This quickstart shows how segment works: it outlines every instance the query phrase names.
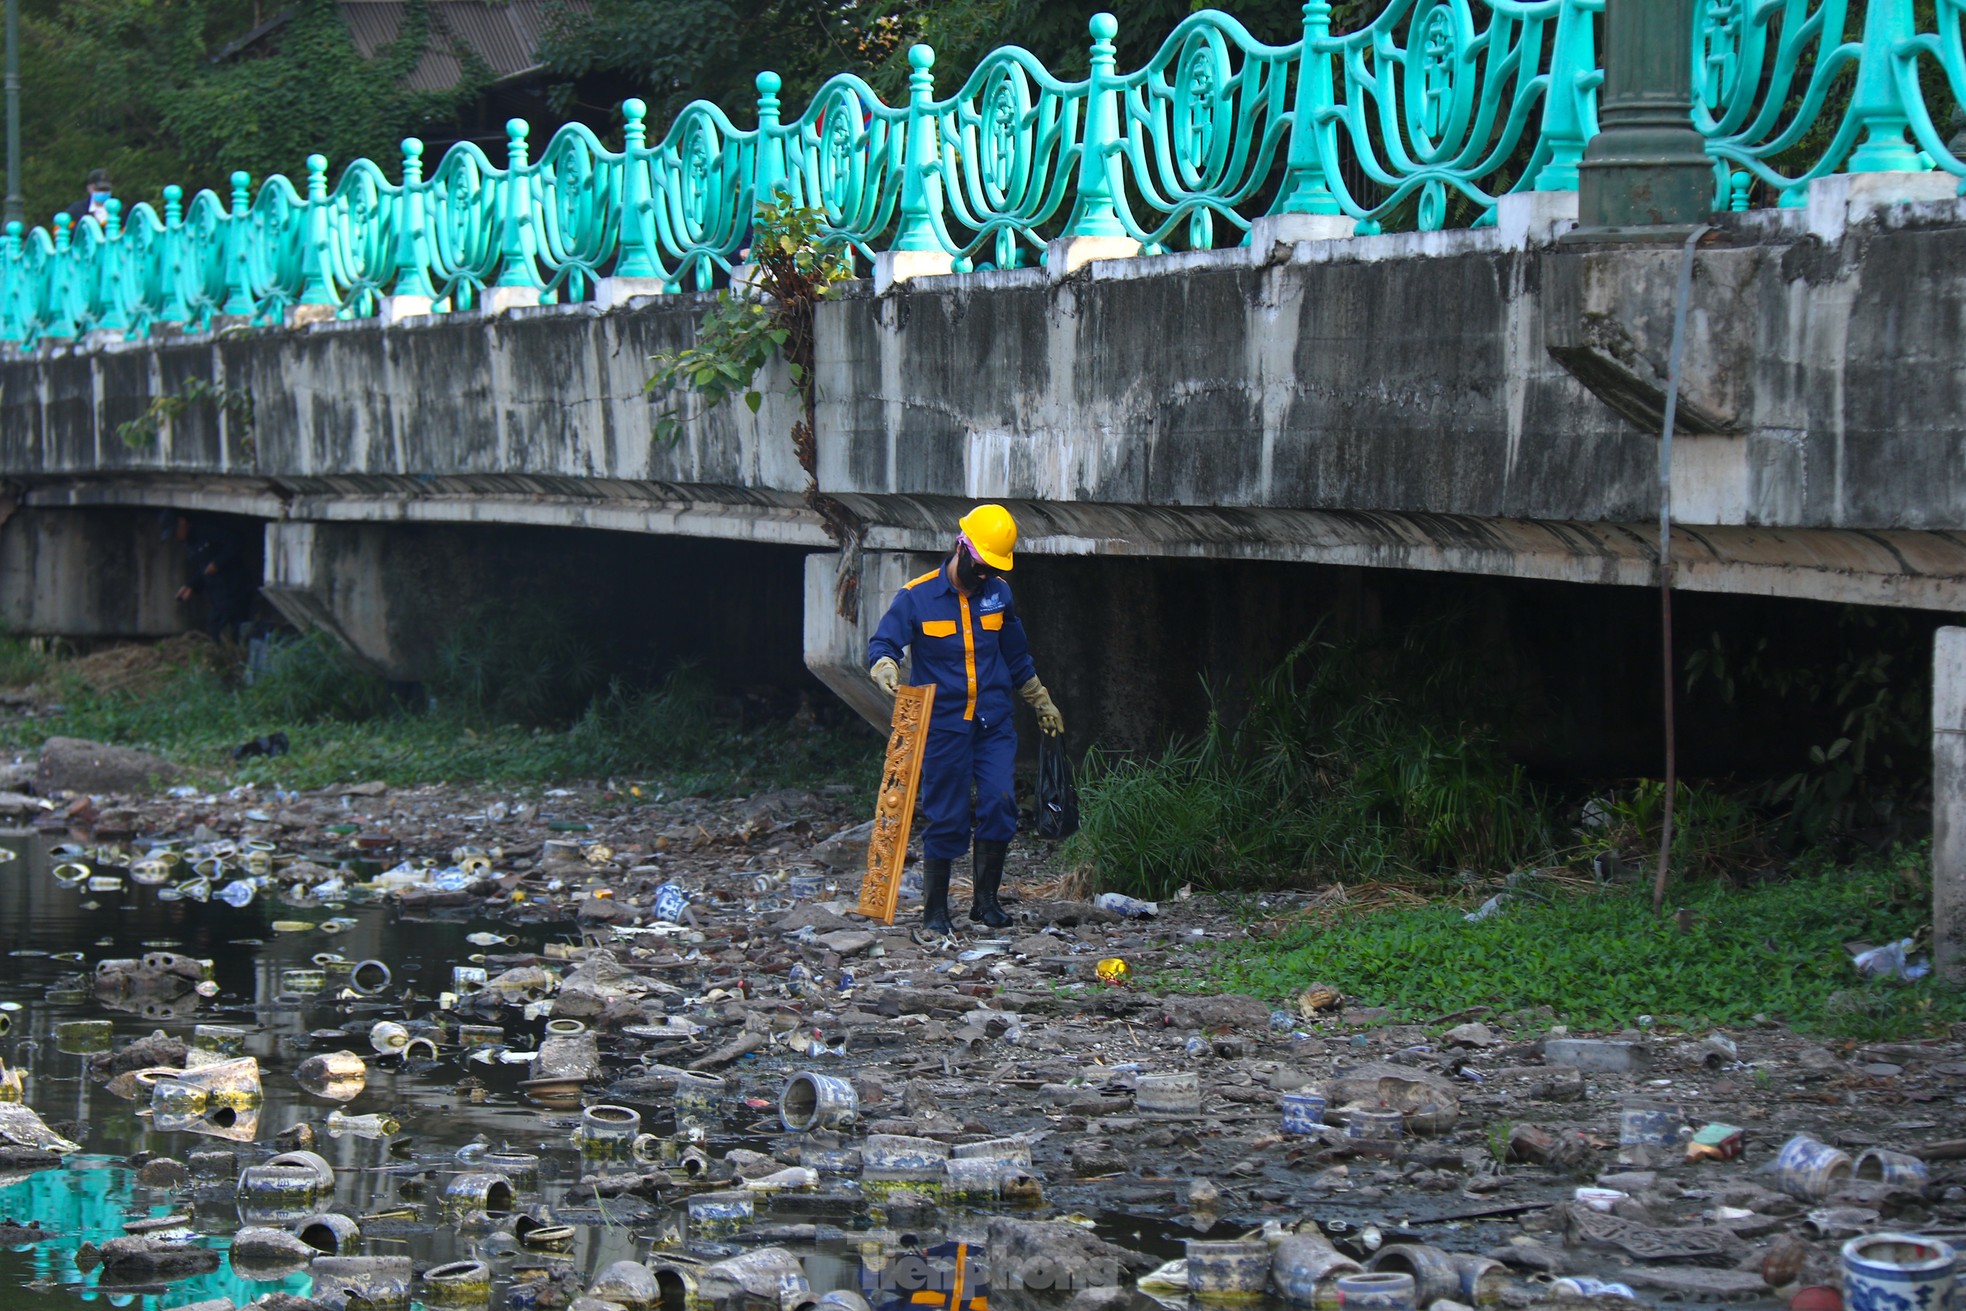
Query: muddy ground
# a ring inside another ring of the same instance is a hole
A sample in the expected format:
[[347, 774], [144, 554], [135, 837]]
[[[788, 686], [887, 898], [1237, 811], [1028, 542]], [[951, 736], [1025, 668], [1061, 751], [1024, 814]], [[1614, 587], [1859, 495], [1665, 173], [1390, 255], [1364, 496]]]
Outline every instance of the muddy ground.
[[[752, 1142], [785, 1165], [838, 1158], [874, 1133], [953, 1144], [1024, 1135], [1042, 1202], [1025, 1192], [995, 1209], [1030, 1218], [1113, 1212], [1210, 1237], [1311, 1223], [1361, 1262], [1390, 1246], [1430, 1245], [1503, 1263], [1463, 1296], [1521, 1305], [1581, 1293], [1558, 1277], [1578, 1274], [1621, 1284], [1643, 1302], [1730, 1299], [1823, 1310], [1842, 1282], [1837, 1253], [1844, 1239], [1882, 1229], [1966, 1237], [1966, 1041], [1829, 1046], [1772, 1024], [1721, 1034], [1568, 1034], [1545, 1013], [1483, 1008], [1408, 1025], [1308, 979], [1299, 1000], [1159, 991], [1209, 945], [1245, 935], [1245, 923], [1207, 897], [1163, 903], [1154, 919], [1127, 919], [1082, 899], [1035, 839], [1014, 844], [1004, 893], [1016, 927], [994, 933], [968, 924], [963, 867], [954, 894], [960, 941], [918, 942], [919, 903], [905, 900], [892, 927], [854, 912], [866, 841], [842, 796], [785, 790], [727, 802], [586, 786], [530, 793], [448, 786], [212, 794], [193, 781], [167, 793], [72, 795], [42, 768], [39, 800], [17, 802], [18, 820], [64, 840], [138, 850], [165, 838], [184, 845], [265, 841], [281, 856], [266, 895], [294, 908], [314, 903], [283, 889], [328, 882], [340, 861], [359, 860], [343, 881], [423, 863], [443, 872], [482, 852], [490, 868], [395, 890], [384, 914], [561, 925], [560, 940], [539, 955], [486, 946], [484, 991], [405, 997], [397, 1016], [411, 1025], [480, 1022], [520, 1009], [585, 1022], [598, 1037], [598, 1068], [576, 1070], [574, 1104], [662, 1101], [685, 1070], [723, 1076], [725, 1097], [767, 1118], [794, 1070], [850, 1077], [861, 1115], [849, 1129]], [[1859, 1182], [1836, 1167], [1815, 1182], [1777, 1169], [1777, 1152], [1801, 1133], [1855, 1156], [1876, 1147], [1920, 1157], [1888, 1182]], [[597, 1166], [588, 1193], [653, 1201], [689, 1187], [669, 1164]], [[1284, 1133], [1285, 1094], [1324, 1092], [1325, 1125]], [[1348, 1104], [1395, 1112], [1396, 1139], [1364, 1140], [1348, 1127]], [[689, 900], [677, 923], [657, 918], [658, 887], [678, 884]], [[1197, 1074], [1200, 1105], [1190, 1109], [1160, 1075]], [[1663, 1140], [1631, 1142], [1647, 1108], [1665, 1111]], [[1714, 1150], [1689, 1152], [1686, 1132], [1717, 1124]], [[1271, 897], [1266, 915], [1287, 920], [1308, 898]], [[1100, 979], [1099, 961], [1124, 960], [1124, 982]], [[730, 1188], [728, 1161], [707, 1176]]]

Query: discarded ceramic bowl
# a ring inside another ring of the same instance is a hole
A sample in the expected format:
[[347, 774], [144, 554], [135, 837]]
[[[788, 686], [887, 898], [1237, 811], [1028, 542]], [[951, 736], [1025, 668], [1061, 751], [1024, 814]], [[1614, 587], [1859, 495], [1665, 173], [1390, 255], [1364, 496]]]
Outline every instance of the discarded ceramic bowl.
[[624, 1160], [630, 1158], [633, 1141], [640, 1132], [641, 1118], [639, 1113], [629, 1107], [602, 1104], [585, 1108], [573, 1135], [574, 1143], [583, 1156], [591, 1160]]
[[452, 990], [461, 995], [468, 995], [484, 990], [487, 985], [489, 976], [485, 968], [477, 966], [454, 966], [452, 970]]
[[1269, 1286], [1275, 1294], [1293, 1305], [1318, 1307], [1326, 1311], [1335, 1311], [1340, 1306], [1335, 1282], [1339, 1275], [1365, 1272], [1356, 1261], [1338, 1252], [1321, 1233], [1305, 1232], [1288, 1236], [1273, 1250]]
[[426, 1270], [422, 1277], [422, 1300], [427, 1307], [449, 1309], [482, 1306], [489, 1302], [491, 1287], [491, 1271], [483, 1261], [463, 1260], [440, 1265]]
[[1032, 1166], [1031, 1145], [1029, 1139], [1021, 1136], [1014, 1136], [954, 1145], [950, 1155], [956, 1159], [987, 1159], [1021, 1166], [1028, 1169]]
[[353, 990], [365, 996], [372, 996], [381, 993], [391, 985], [392, 975], [387, 965], [378, 960], [370, 959], [355, 963], [348, 971], [348, 983]]
[[1315, 1135], [1322, 1131], [1327, 1099], [1320, 1094], [1306, 1091], [1284, 1093], [1282, 1097], [1282, 1132], [1295, 1135]]
[[1370, 1272], [1404, 1273], [1412, 1277], [1416, 1306], [1430, 1306], [1437, 1300], [1459, 1300], [1462, 1290], [1460, 1275], [1450, 1254], [1432, 1245], [1400, 1243], [1382, 1246], [1367, 1264]]
[[377, 1311], [403, 1311], [409, 1306], [413, 1264], [408, 1256], [324, 1256], [315, 1259], [308, 1268], [312, 1281], [311, 1297], [332, 1305], [340, 1305], [359, 1297], [361, 1304]]
[[950, 1156], [948, 1146], [934, 1140], [903, 1135], [869, 1134], [861, 1143], [863, 1188], [872, 1185], [889, 1188], [896, 1185], [940, 1184], [944, 1176], [944, 1163]]
[[781, 1123], [790, 1132], [808, 1132], [817, 1129], [839, 1129], [853, 1124], [858, 1118], [858, 1095], [851, 1082], [844, 1078], [807, 1071], [795, 1074], [788, 1082], [780, 1098], [779, 1107]]
[[573, 1226], [552, 1224], [531, 1215], [521, 1214], [514, 1220], [514, 1234], [521, 1246], [536, 1250], [565, 1250], [574, 1244], [577, 1234]]
[[245, 1030], [227, 1026], [201, 1024], [194, 1026], [190, 1045], [193, 1049], [229, 1058], [236, 1058], [244, 1055], [247, 1034]]
[[582, 1094], [583, 1081], [579, 1079], [563, 1078], [547, 1078], [522, 1081], [516, 1086], [530, 1099], [550, 1109], [570, 1109], [577, 1105]]
[[1850, 1311], [1949, 1311], [1953, 1304], [1957, 1257], [1953, 1247], [1935, 1238], [1886, 1232], [1851, 1239], [1842, 1246], [1845, 1302]]
[[1135, 1091], [1135, 1106], [1140, 1113], [1182, 1116], [1199, 1115], [1201, 1096], [1198, 1076], [1191, 1072], [1175, 1073], [1137, 1076]]
[[279, 972], [279, 992], [284, 995], [299, 996], [318, 995], [327, 987], [327, 974], [321, 969], [284, 969]]
[[454, 1214], [481, 1210], [489, 1215], [500, 1216], [512, 1212], [515, 1194], [513, 1186], [505, 1175], [484, 1171], [472, 1171], [455, 1175], [446, 1186], [443, 1195], [443, 1205], [446, 1212]]
[[440, 1054], [435, 1040], [427, 1036], [414, 1036], [405, 1043], [400, 1052], [402, 1062], [406, 1065], [417, 1063], [433, 1063], [438, 1060]]
[[486, 1170], [506, 1176], [516, 1189], [528, 1189], [537, 1182], [540, 1162], [540, 1157], [536, 1154], [507, 1149], [484, 1152], [477, 1163]]
[[1260, 1300], [1267, 1286], [1271, 1262], [1271, 1249], [1265, 1240], [1206, 1241], [1190, 1239], [1186, 1244], [1189, 1293], [1197, 1300], [1207, 1302]]
[[[113, 1024], [107, 1020], [90, 1019], [59, 1022], [55, 1027], [56, 1049], [67, 1054], [88, 1054], [109, 1051], [113, 1041]], [[10, 1017], [6, 1027], [11, 1028]]]
[[1682, 1116], [1674, 1109], [1647, 1102], [1632, 1102], [1623, 1107], [1620, 1114], [1620, 1146], [1670, 1146], [1677, 1143]]
[[367, 1066], [359, 1055], [351, 1051], [343, 1050], [312, 1056], [302, 1062], [294, 1071], [295, 1081], [307, 1092], [338, 1102], [347, 1102], [359, 1095], [366, 1088]]
[[689, 1229], [692, 1236], [703, 1238], [727, 1237], [735, 1234], [752, 1221], [755, 1214], [755, 1201], [753, 1193], [739, 1191], [699, 1193], [687, 1199], [686, 1206]]
[[825, 893], [826, 876], [814, 874], [800, 874], [790, 876], [785, 889], [791, 898], [797, 901], [814, 901]]
[[677, 1113], [712, 1114], [726, 1090], [725, 1081], [719, 1077], [691, 1072], [678, 1073], [672, 1100]]
[[292, 1231], [293, 1235], [315, 1250], [333, 1255], [347, 1254], [360, 1244], [361, 1236], [360, 1226], [348, 1216], [332, 1212], [327, 1212], [305, 1218], [294, 1225]]
[[282, 1153], [270, 1158], [266, 1163], [269, 1167], [282, 1168], [295, 1168], [307, 1170], [314, 1176], [317, 1186], [324, 1190], [332, 1189], [335, 1181], [333, 1168], [327, 1160], [319, 1154], [311, 1151], [302, 1150]]
[[548, 1019], [545, 1029], [546, 1036], [563, 1038], [580, 1036], [588, 1031], [588, 1026], [580, 1020], [564, 1017]]
[[1351, 1107], [1346, 1112], [1347, 1119], [1345, 1136], [1355, 1142], [1386, 1143], [1402, 1138], [1406, 1120], [1400, 1111], [1385, 1108]]
[[1339, 1301], [1346, 1311], [1415, 1311], [1415, 1282], [1410, 1274], [1388, 1271], [1368, 1271], [1363, 1273], [1339, 1275], [1335, 1282]]
[[1929, 1181], [1929, 1170], [1922, 1158], [1878, 1148], [1870, 1148], [1859, 1154], [1854, 1163], [1854, 1177], [1860, 1182], [1875, 1182], [1921, 1187]]
[[396, 1054], [402, 1052], [410, 1040], [409, 1030], [399, 1022], [383, 1020], [376, 1023], [370, 1030], [369, 1039], [371, 1047], [379, 1054]]
[[1821, 1200], [1851, 1178], [1854, 1172], [1854, 1162], [1847, 1154], [1806, 1135], [1796, 1135], [1785, 1143], [1778, 1154], [1775, 1164], [1776, 1183], [1780, 1190], [1803, 1200]]
[[467, 1051], [480, 1047], [501, 1045], [504, 1041], [504, 1030], [498, 1025], [473, 1025], [465, 1024], [458, 1027], [457, 1034], [460, 1047]]
[[300, 1167], [286, 1167], [263, 1163], [245, 1167], [238, 1178], [236, 1192], [241, 1216], [249, 1221], [278, 1221], [290, 1223], [316, 1213], [327, 1191], [313, 1170]]
[[947, 1198], [997, 1202], [1036, 1206], [1044, 1202], [1043, 1183], [1028, 1166], [1000, 1159], [952, 1157], [944, 1162], [944, 1191]]

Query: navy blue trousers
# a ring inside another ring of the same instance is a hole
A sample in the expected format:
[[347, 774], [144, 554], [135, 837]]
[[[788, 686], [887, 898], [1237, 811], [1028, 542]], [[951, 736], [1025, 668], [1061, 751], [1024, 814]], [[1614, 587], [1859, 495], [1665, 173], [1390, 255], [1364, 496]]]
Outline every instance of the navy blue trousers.
[[1009, 717], [988, 726], [978, 720], [932, 721], [924, 757], [918, 799], [927, 822], [922, 841], [926, 859], [957, 859], [969, 850], [972, 831], [971, 790], [974, 786], [973, 832], [976, 839], [1009, 842], [1016, 832], [1016, 808], [1013, 789], [1013, 770], [1017, 741], [1013, 720]]

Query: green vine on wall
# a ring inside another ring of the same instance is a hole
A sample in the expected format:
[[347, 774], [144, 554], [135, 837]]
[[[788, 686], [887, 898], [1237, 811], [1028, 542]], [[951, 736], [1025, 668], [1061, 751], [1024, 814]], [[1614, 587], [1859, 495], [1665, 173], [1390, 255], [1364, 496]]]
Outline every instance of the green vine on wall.
[[[655, 418], [654, 437], [671, 445], [680, 439], [685, 421], [737, 395], [755, 415], [764, 397], [755, 384], [759, 373], [777, 353], [783, 356], [800, 410], [789, 435], [801, 467], [809, 477], [803, 499], [820, 517], [828, 535], [842, 551], [856, 551], [863, 527], [847, 507], [819, 490], [817, 476], [814, 322], [817, 304], [854, 273], [846, 240], [830, 231], [821, 209], [801, 206], [781, 195], [757, 211], [746, 270], [748, 290], [721, 290], [698, 324], [695, 341], [684, 349], [650, 357], [655, 370], [645, 389], [671, 397]], [[842, 569], [835, 604], [842, 616], [857, 614], [858, 570]], [[687, 393], [699, 398], [700, 407], [686, 414], [677, 398]]]
[[154, 450], [164, 424], [175, 420], [196, 406], [204, 406], [224, 415], [236, 429], [243, 449], [250, 453], [253, 445], [253, 397], [250, 389], [223, 386], [197, 377], [187, 381], [178, 391], [153, 397], [138, 418], [117, 424], [117, 435], [132, 450]]

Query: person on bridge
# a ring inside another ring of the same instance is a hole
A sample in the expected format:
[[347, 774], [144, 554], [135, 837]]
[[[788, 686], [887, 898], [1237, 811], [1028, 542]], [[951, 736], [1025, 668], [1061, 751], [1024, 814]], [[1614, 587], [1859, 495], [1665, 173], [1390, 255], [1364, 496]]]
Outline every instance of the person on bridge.
[[1036, 710], [1041, 730], [1049, 736], [1063, 733], [1063, 717], [1038, 677], [1005, 575], [1012, 569], [1017, 530], [1012, 516], [1001, 506], [985, 503], [961, 518], [954, 548], [939, 568], [907, 583], [892, 601], [869, 644], [870, 679], [891, 697], [899, 686], [902, 650], [911, 650], [913, 684], [936, 687], [918, 794], [927, 822], [923, 836], [924, 930], [943, 935], [954, 933], [947, 904], [952, 861], [974, 845], [971, 921], [995, 928], [1012, 923], [997, 899], [1009, 844], [1017, 826], [1012, 774], [1017, 741], [1013, 718], [1013, 691]]

